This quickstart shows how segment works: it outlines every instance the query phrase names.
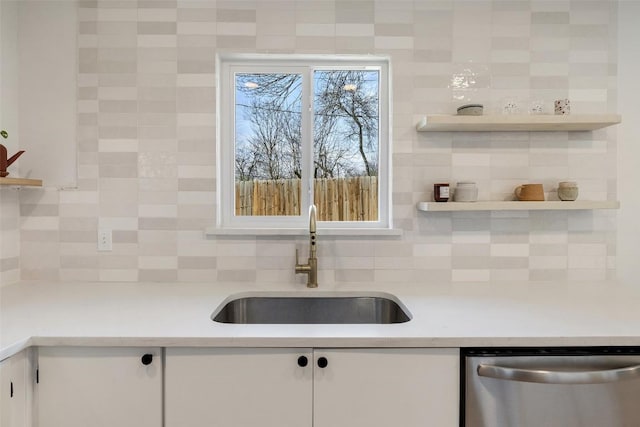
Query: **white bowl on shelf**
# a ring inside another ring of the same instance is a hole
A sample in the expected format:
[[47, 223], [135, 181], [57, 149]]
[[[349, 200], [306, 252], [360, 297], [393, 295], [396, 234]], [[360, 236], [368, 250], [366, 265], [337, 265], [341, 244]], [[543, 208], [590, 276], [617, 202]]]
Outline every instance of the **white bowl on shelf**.
[[483, 114], [483, 105], [481, 104], [467, 104], [459, 107], [458, 106], [457, 113], [458, 115], [473, 116], [478, 116]]

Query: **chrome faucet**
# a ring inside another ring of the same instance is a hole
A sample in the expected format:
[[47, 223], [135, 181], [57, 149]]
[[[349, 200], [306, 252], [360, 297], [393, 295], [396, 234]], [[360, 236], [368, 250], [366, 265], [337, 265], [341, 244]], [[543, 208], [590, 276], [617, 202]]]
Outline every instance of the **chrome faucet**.
[[309, 211], [309, 222], [310, 244], [309, 255], [307, 264], [300, 264], [298, 260], [298, 249], [296, 249], [296, 261], [295, 270], [296, 274], [304, 273], [308, 275], [307, 286], [309, 288], [318, 288], [317, 275], [317, 264], [316, 241], [316, 206], [311, 204]]

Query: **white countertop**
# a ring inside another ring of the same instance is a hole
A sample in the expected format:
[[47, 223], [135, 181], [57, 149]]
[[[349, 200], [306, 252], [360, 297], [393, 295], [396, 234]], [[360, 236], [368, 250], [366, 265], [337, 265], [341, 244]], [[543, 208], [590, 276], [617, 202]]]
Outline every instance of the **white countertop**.
[[[377, 284], [363, 283], [306, 289], [301, 285], [273, 286], [249, 284], [83, 283], [64, 284], [23, 282], [3, 287], [0, 298], [0, 361], [28, 346], [72, 345], [85, 346], [163, 346], [308, 347], [453, 347], [476, 346], [569, 346], [640, 345], [640, 287], [629, 287], [615, 282], [597, 283], [526, 283], [491, 284], [472, 283], [435, 285]], [[408, 323], [385, 325], [239, 325], [214, 323], [210, 318], [215, 309], [231, 294], [255, 291], [281, 291], [305, 293], [366, 291], [387, 292], [397, 296], [413, 315]]]

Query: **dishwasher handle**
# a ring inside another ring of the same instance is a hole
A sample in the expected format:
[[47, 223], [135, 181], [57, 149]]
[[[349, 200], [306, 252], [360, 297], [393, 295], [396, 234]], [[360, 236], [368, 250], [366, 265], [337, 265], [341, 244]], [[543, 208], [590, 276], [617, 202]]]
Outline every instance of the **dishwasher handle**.
[[477, 370], [478, 376], [510, 381], [528, 382], [550, 384], [594, 384], [614, 382], [633, 379], [640, 378], [640, 365], [637, 365], [614, 369], [587, 371], [557, 371], [530, 369], [513, 368], [484, 364], [479, 364]]

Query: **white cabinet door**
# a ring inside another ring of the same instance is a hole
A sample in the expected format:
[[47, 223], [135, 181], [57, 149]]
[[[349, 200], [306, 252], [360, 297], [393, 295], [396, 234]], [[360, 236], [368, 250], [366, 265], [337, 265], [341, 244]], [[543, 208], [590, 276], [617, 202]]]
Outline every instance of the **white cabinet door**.
[[312, 418], [312, 383], [313, 369], [310, 349], [264, 348], [167, 348], [166, 352], [165, 381], [165, 427], [310, 427]]
[[0, 363], [0, 427], [28, 427], [30, 420], [30, 414], [28, 410], [28, 403], [30, 401], [31, 381], [29, 357], [29, 351], [23, 351]]
[[[459, 353], [456, 349], [320, 349], [314, 351], [314, 427], [387, 427], [391, 426], [414, 427], [458, 427], [459, 377]], [[326, 361], [326, 367], [322, 368], [317, 364]]]
[[[162, 350], [155, 348], [53, 347], [39, 347], [38, 352], [37, 412], [36, 427], [162, 427]], [[143, 359], [143, 355], [153, 355], [150, 361], [148, 356]]]

